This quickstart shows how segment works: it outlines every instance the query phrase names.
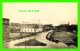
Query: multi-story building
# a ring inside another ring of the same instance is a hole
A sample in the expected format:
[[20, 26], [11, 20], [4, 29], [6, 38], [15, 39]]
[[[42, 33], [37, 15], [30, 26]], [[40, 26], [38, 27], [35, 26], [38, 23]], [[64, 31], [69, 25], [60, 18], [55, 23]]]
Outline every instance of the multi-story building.
[[35, 24], [31, 23], [33, 24], [29, 23], [24, 23], [22, 24], [21, 25], [20, 32], [23, 33], [29, 33], [42, 32], [43, 30], [42, 25], [40, 24]]
[[5, 18], [3, 18], [3, 41], [10, 39], [9, 38], [9, 19]]

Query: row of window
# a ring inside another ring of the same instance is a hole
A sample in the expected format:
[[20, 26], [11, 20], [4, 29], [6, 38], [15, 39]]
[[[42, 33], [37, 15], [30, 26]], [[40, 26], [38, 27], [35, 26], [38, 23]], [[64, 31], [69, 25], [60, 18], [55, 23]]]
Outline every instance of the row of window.
[[3, 23], [9, 23], [9, 21], [3, 21]]
[[22, 24], [22, 26], [34, 26], [36, 25], [26, 24]]
[[32, 26], [23, 26], [20, 28], [35, 28]]
[[21, 29], [21, 32], [23, 32], [26, 31], [24, 32], [29, 31], [36, 31], [33, 29]]
[[33, 32], [38, 31], [42, 31], [44, 29], [36, 29], [38, 30], [34, 29], [21, 29], [20, 32]]

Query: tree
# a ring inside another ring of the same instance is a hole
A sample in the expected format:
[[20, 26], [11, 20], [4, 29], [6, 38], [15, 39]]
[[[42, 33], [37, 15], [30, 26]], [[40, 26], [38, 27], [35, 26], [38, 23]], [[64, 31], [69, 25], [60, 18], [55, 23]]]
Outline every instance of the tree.
[[39, 25], [38, 24], [34, 24], [34, 30], [36, 35], [36, 31], [39, 27]]

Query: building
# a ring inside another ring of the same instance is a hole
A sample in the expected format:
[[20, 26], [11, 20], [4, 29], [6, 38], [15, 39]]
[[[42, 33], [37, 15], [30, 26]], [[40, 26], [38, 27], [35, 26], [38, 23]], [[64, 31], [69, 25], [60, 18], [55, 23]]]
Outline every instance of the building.
[[10, 33], [20, 33], [20, 23], [11, 23], [10, 26]]
[[60, 30], [63, 31], [68, 31], [69, 27], [69, 24], [61, 24], [60, 26]]
[[57, 28], [54, 30], [59, 31], [68, 31], [70, 25], [69, 22], [66, 24], [61, 24], [55, 27]]
[[52, 24], [45, 24], [43, 27], [43, 31], [46, 31], [53, 30], [54, 26], [53, 28]]
[[5, 41], [9, 39], [9, 19], [5, 18], [3, 18], [3, 41]]
[[31, 23], [33, 24], [29, 23], [23, 23], [21, 24], [20, 33], [29, 33], [42, 32], [43, 30], [43, 29], [42, 26], [43, 28], [42, 24], [35, 24]]

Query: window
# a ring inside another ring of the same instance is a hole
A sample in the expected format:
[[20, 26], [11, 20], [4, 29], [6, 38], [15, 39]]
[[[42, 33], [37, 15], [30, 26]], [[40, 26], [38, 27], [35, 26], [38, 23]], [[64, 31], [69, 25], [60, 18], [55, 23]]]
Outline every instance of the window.
[[8, 21], [4, 21], [4, 23], [8, 23]]
[[28, 30], [29, 32], [29, 29]]
[[26, 29], [25, 30], [26, 32]]

